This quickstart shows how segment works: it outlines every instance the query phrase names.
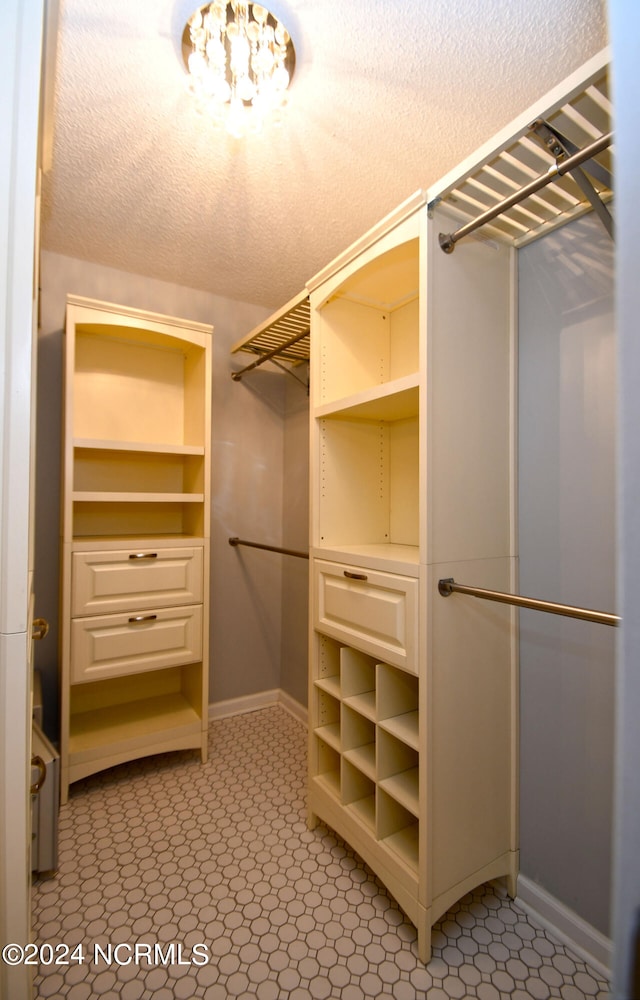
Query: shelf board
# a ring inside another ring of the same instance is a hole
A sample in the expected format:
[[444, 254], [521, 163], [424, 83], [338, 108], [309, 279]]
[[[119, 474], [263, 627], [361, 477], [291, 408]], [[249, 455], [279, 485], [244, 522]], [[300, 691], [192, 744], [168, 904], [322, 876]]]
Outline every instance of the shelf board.
[[375, 752], [375, 742], [358, 747], [343, 752], [343, 757], [356, 767], [360, 771], [375, 782], [376, 773]]
[[376, 692], [373, 690], [348, 697], [343, 699], [343, 704], [355, 710], [358, 714], [362, 715], [375, 722], [376, 720]]
[[374, 386], [350, 396], [322, 404], [314, 410], [314, 416], [318, 419], [322, 418], [395, 421], [417, 416], [419, 412], [419, 374], [413, 373], [401, 378]]
[[417, 818], [419, 814], [419, 768], [415, 767], [379, 781], [378, 785], [393, 798]]
[[84, 438], [79, 437], [73, 439], [73, 448], [81, 449], [158, 454], [164, 454], [178, 456], [204, 456], [204, 446], [140, 442], [130, 442], [115, 440]]
[[340, 723], [333, 723], [328, 725], [320, 726], [314, 730], [315, 734], [328, 745], [338, 752], [341, 750], [341, 746]]
[[73, 491], [72, 496], [72, 502], [123, 503], [204, 503], [204, 493], [165, 493], [93, 491]]
[[352, 563], [367, 568], [413, 576], [419, 576], [420, 551], [418, 546], [389, 543], [373, 543], [375, 544], [315, 546], [311, 554], [313, 558], [319, 558], [342, 563]]
[[143, 742], [146, 738], [152, 737], [157, 740], [165, 732], [168, 736], [178, 730], [182, 732], [201, 730], [202, 721], [192, 705], [180, 693], [170, 693], [99, 708], [71, 715], [70, 724], [69, 749], [71, 758], [89, 758], [94, 751], [107, 752], [111, 755], [117, 753], [120, 746], [132, 740]]
[[384, 730], [415, 750], [419, 751], [419, 740], [418, 736], [419, 714], [417, 710], [397, 716], [379, 721], [380, 728]]
[[206, 540], [202, 535], [191, 535], [171, 532], [162, 534], [154, 533], [147, 535], [138, 533], [134, 534], [121, 534], [109, 536], [101, 535], [73, 536], [71, 543], [72, 551], [86, 551], [107, 550], [111, 551], [138, 545], [159, 547], [163, 548], [204, 545]]
[[[310, 302], [308, 293], [305, 289], [234, 345], [231, 349], [231, 353], [246, 352], [260, 356], [277, 349], [279, 359], [294, 362], [301, 362], [309, 359]], [[293, 338], [306, 333], [307, 335], [293, 344], [289, 343]]]
[[341, 686], [339, 676], [330, 676], [332, 677], [319, 678], [315, 680], [315, 686], [338, 700], [341, 698]]

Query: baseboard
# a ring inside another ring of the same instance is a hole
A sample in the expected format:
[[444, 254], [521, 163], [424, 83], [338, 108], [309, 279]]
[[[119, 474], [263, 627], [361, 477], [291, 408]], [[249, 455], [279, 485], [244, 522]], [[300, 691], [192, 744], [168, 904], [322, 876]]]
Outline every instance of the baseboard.
[[611, 978], [612, 954], [612, 941], [604, 935], [540, 886], [525, 876], [519, 875], [517, 881], [517, 896], [516, 903], [535, 920], [570, 949], [597, 972], [607, 979]]
[[227, 718], [236, 715], [252, 712], [278, 703], [293, 716], [306, 725], [307, 719], [307, 709], [286, 692], [281, 689], [272, 689], [236, 698], [213, 703], [209, 705], [208, 717], [210, 722], [216, 720]]
[[300, 722], [306, 727], [308, 720], [308, 709], [295, 699], [284, 690], [279, 689], [279, 702], [285, 710]]

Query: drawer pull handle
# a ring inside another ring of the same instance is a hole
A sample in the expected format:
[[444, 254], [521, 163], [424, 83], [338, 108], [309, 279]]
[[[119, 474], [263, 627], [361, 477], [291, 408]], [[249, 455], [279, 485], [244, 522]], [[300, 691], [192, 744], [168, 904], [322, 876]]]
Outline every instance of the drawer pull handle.
[[345, 570], [343, 572], [345, 577], [356, 580], [363, 581], [367, 581], [368, 578], [366, 574], [352, 572]]
[[138, 559], [153, 559], [157, 558], [157, 553], [153, 552], [154, 553], [133, 553], [129, 554], [129, 559], [135, 560]]
[[145, 615], [133, 616], [128, 619], [129, 623], [139, 623], [143, 622], [150, 621], [157, 619], [157, 614], [151, 614], [149, 615]]

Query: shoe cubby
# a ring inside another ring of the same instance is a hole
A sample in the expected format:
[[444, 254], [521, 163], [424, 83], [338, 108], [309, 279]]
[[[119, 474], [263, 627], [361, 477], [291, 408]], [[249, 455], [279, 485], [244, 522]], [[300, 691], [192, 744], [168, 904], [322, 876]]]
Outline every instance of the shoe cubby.
[[316, 776], [320, 784], [327, 789], [332, 796], [340, 797], [341, 781], [340, 768], [341, 762], [340, 753], [316, 734], [315, 745]]
[[366, 653], [320, 633], [314, 633], [316, 674], [312, 690], [311, 712], [313, 717], [311, 766], [314, 779], [313, 788], [329, 794], [336, 807], [343, 808], [381, 850], [390, 852], [390, 858], [412, 874], [417, 870], [419, 824], [421, 797], [421, 768], [418, 738], [419, 678]]
[[375, 722], [376, 716], [376, 696], [375, 661], [371, 656], [343, 645], [340, 652], [341, 664], [341, 688], [343, 704], [351, 707], [362, 716]]
[[362, 771], [343, 756], [342, 761], [342, 803], [351, 810], [369, 831], [374, 832], [376, 821], [376, 786], [374, 781], [365, 775]]
[[370, 779], [375, 781], [376, 775], [376, 739], [375, 724], [366, 717], [351, 709], [343, 702], [341, 715], [342, 749], [344, 758], [356, 767]]
[[379, 787], [401, 804], [417, 818], [419, 814], [419, 752], [383, 730], [379, 730], [377, 742], [377, 774]]
[[400, 804], [395, 798], [379, 788], [377, 801], [376, 834], [378, 840], [403, 862], [409, 869], [417, 873], [419, 861], [419, 823], [415, 815]]
[[341, 709], [339, 700], [320, 688], [316, 693], [316, 723], [315, 732], [325, 742], [339, 751], [342, 745], [341, 736], [341, 722], [340, 717]]
[[378, 672], [377, 686], [379, 711], [378, 712], [378, 724], [382, 730], [392, 735], [417, 751], [419, 744], [419, 682], [417, 677], [384, 664], [379, 664], [377, 668]]

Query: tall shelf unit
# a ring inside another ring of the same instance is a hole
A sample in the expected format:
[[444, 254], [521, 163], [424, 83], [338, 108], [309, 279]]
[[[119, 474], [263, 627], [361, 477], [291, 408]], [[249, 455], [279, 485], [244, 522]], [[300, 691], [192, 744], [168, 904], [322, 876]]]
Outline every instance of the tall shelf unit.
[[[608, 52], [604, 49], [426, 193], [418, 192], [309, 282], [311, 342], [311, 536], [309, 722], [309, 823], [326, 822], [370, 864], [417, 927], [419, 957], [429, 960], [432, 925], [464, 894], [485, 881], [503, 877], [508, 893], [515, 896], [518, 866], [517, 623], [515, 608], [471, 600], [442, 600], [438, 580], [455, 578], [488, 590], [517, 593], [516, 492], [517, 249], [594, 207], [608, 232], [612, 231], [607, 204], [612, 195]], [[579, 149], [579, 165], [564, 163]]]
[[345, 838], [380, 876], [417, 927], [420, 956], [429, 960], [431, 926], [465, 891], [490, 878], [506, 876], [513, 893], [517, 869], [515, 758], [515, 662], [511, 611], [470, 608], [432, 599], [438, 578], [464, 572], [487, 587], [512, 587], [515, 575], [513, 535], [513, 455], [509, 425], [513, 404], [513, 250], [472, 243], [447, 259], [437, 244], [443, 223], [420, 191], [310, 282], [311, 340], [312, 555], [309, 780], [309, 822], [324, 821]]
[[197, 748], [206, 760], [208, 691], [208, 609], [210, 514], [211, 327], [69, 295], [66, 312], [62, 530], [61, 697], [61, 798], [65, 802], [70, 783], [104, 768], [148, 754], [176, 749]]

